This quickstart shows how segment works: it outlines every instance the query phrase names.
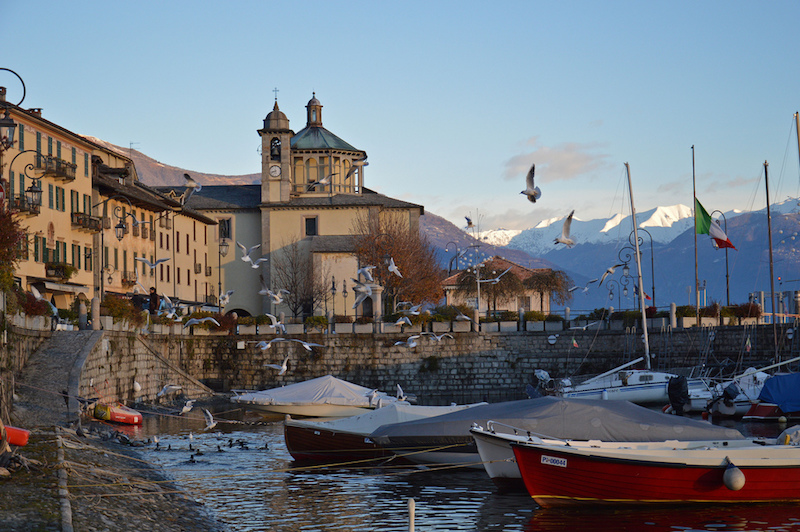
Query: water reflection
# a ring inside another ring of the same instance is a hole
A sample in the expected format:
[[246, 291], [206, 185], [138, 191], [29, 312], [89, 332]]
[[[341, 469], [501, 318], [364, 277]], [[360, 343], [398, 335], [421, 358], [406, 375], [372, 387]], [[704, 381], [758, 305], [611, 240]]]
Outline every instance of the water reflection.
[[[282, 421], [273, 421], [265, 424], [221, 423], [213, 433], [202, 432], [204, 420], [146, 416], [144, 425], [129, 435], [140, 439], [159, 434], [159, 451], [151, 445], [144, 448], [145, 458], [159, 465], [197, 500], [209, 508], [234, 531], [371, 530], [404, 532], [408, 530], [407, 499], [413, 497], [416, 502], [416, 528], [427, 532], [469, 530], [493, 531], [660, 530], [800, 530], [800, 510], [796, 505], [699, 508], [656, 508], [580, 511], [543, 510], [525, 493], [499, 493], [484, 472], [475, 470], [434, 471], [413, 467], [376, 467], [356, 464], [348, 468], [316, 468], [293, 462], [285, 446]], [[750, 436], [775, 436], [784, 428], [773, 424], [730, 423]]]

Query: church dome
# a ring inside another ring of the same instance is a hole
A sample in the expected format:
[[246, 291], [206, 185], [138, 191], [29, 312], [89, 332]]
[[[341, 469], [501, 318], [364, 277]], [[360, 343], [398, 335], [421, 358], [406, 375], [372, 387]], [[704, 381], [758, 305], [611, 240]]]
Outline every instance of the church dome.
[[275, 130], [284, 130], [289, 129], [289, 121], [285, 114], [280, 110], [276, 100], [273, 110], [268, 114], [264, 120], [264, 129]]
[[315, 92], [313, 92], [312, 95], [312, 99], [308, 101], [307, 107], [314, 106], [320, 106], [322, 105], [320, 101], [315, 97]]

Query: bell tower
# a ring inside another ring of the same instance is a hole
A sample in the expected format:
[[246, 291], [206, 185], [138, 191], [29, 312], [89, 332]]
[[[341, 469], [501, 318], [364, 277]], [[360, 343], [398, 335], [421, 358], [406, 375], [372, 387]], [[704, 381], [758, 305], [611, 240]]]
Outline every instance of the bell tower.
[[264, 120], [264, 128], [258, 131], [262, 141], [261, 150], [262, 160], [261, 189], [261, 203], [269, 203], [288, 202], [290, 198], [291, 186], [291, 139], [294, 133], [289, 127], [289, 121], [285, 114], [280, 111], [276, 98], [273, 109]]

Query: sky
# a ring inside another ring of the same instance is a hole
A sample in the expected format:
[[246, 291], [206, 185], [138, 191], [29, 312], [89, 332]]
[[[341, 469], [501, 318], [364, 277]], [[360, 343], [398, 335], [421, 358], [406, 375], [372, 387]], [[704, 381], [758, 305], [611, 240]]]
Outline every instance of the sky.
[[[769, 163], [770, 198], [775, 202], [800, 196], [800, 168], [794, 114], [800, 107], [800, 71], [797, 60], [800, 2], [688, 1], [410, 1], [400, 2], [140, 1], [136, 2], [0, 0], [5, 50], [0, 66], [15, 71], [25, 82], [24, 108], [43, 107], [43, 116], [69, 130], [133, 148], [165, 164], [203, 173], [237, 175], [261, 172], [258, 131], [276, 99], [295, 132], [305, 127], [305, 107], [313, 92], [322, 103], [324, 127], [367, 154], [366, 187], [416, 204], [461, 226], [470, 215], [482, 229], [527, 229], [546, 219], [564, 216], [574, 209], [576, 219], [607, 218], [628, 207], [624, 162], [629, 163], [637, 211], [692, 201], [693, 151], [697, 196], [709, 212], [764, 208], [764, 161]], [[533, 205], [520, 193], [532, 162], [543, 197]], [[18, 79], [0, 70], [0, 85], [8, 87], [8, 100], [16, 104], [22, 96]]]

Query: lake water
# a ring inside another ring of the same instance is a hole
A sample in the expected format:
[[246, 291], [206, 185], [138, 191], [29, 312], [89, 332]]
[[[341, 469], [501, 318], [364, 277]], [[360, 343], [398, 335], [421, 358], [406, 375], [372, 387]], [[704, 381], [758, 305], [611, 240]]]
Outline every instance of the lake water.
[[[796, 505], [759, 505], [694, 508], [650, 508], [618, 510], [542, 510], [527, 494], [499, 494], [484, 472], [469, 470], [433, 471], [421, 468], [366, 467], [338, 468], [303, 467], [295, 464], [285, 447], [282, 421], [254, 424], [222, 423], [211, 433], [202, 432], [203, 422], [198, 416], [191, 419], [146, 416], [145, 423], [135, 434], [138, 438], [159, 435], [159, 451], [150, 446], [143, 450], [144, 458], [158, 465], [195, 499], [203, 503], [234, 531], [405, 531], [409, 530], [408, 499], [414, 498], [416, 510], [415, 531], [578, 531], [582, 530], [679, 531], [703, 530], [724, 531], [800, 531], [800, 507]], [[736, 423], [736, 427], [751, 435], [774, 436], [782, 430], [776, 424], [750, 424]], [[199, 449], [203, 453], [192, 463], [189, 457]]]

